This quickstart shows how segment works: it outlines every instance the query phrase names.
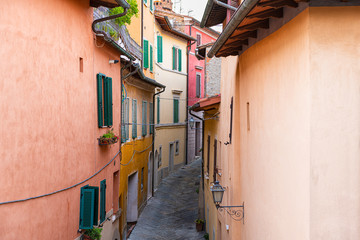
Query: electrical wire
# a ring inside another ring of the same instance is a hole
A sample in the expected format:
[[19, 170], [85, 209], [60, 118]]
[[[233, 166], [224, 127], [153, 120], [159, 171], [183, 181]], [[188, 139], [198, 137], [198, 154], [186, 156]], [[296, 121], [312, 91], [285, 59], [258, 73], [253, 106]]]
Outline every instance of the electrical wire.
[[120, 164], [121, 166], [125, 166], [129, 165], [132, 161], [136, 153], [142, 153], [149, 149], [154, 143], [154, 140], [151, 145], [148, 146], [148, 147], [141, 151], [134, 150], [131, 158], [126, 164], [122, 164], [120, 161]]
[[69, 187], [59, 190], [46, 194], [28, 198], [17, 200], [2, 202], [0, 202], [0, 205], [3, 205], [13, 203], [22, 202], [26, 201], [40, 198], [52, 195], [68, 190], [77, 186], [83, 183], [84, 183], [94, 177], [98, 174], [110, 164], [118, 155], [121, 151], [120, 149], [113, 158], [103, 167], [98, 171], [91, 176], [84, 180]]

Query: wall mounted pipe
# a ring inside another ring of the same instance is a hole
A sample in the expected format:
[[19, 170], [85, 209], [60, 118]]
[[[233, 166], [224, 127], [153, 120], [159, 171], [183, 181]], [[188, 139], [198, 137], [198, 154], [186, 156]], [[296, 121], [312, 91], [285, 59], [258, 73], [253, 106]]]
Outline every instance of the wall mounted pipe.
[[228, 4], [226, 4], [222, 2], [217, 0], [213, 0], [213, 1], [215, 4], [228, 9], [234, 11], [238, 10], [237, 9], [237, 8], [232, 6]]
[[110, 20], [121, 17], [126, 15], [128, 10], [130, 7], [129, 3], [128, 3], [124, 0], [115, 0], [124, 10], [124, 12], [119, 14], [114, 15], [98, 19], [93, 21], [92, 25], [92, 29], [95, 34], [99, 36], [104, 36], [105, 41], [106, 40], [110, 39], [110, 38], [105, 31], [100, 30], [96, 30], [95, 25], [101, 22], [105, 21]]

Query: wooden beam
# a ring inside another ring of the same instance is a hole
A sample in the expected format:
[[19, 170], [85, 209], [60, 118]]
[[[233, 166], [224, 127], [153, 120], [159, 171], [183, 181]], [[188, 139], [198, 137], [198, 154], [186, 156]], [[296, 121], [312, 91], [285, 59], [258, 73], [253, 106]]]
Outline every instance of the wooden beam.
[[230, 39], [244, 40], [250, 37], [253, 38], [257, 38], [257, 30], [253, 31], [249, 31], [236, 35], [231, 36]]
[[252, 14], [247, 16], [247, 18], [256, 18], [263, 19], [273, 17], [278, 18], [282, 18], [283, 16], [283, 8], [279, 8], [277, 9], [270, 9], [256, 13]]
[[226, 44], [242, 45], [249, 45], [248, 40], [249, 39], [243, 39], [245, 40], [240, 40], [236, 41], [238, 40], [231, 42], [227, 42]]
[[269, 19], [264, 19], [266, 20], [262, 20], [258, 21], [245, 25], [238, 27], [237, 30], [255, 30], [259, 28], [265, 29], [269, 29]]
[[224, 47], [219, 51], [222, 52], [229, 52], [238, 51], [242, 51], [242, 46], [240, 45], [232, 45], [226, 48]]
[[258, 6], [263, 7], [267, 7], [278, 8], [286, 6], [296, 8], [298, 7], [298, 3], [293, 1], [294, 0], [268, 0], [270, 1], [266, 1], [258, 3]]

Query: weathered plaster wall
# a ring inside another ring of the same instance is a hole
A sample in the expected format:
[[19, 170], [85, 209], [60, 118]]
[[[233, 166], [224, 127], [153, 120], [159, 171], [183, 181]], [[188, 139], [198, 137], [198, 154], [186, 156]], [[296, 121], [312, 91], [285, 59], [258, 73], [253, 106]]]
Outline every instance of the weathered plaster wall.
[[311, 152], [310, 161], [311, 165], [310, 180], [310, 209], [311, 239], [360, 239], [360, 217], [359, 213], [360, 207], [360, 129], [360, 44], [359, 40], [360, 32], [360, 7], [314, 8], [310, 8], [310, 67], [311, 89], [310, 93], [311, 101], [311, 116], [310, 120], [311, 140], [310, 144]]
[[206, 84], [205, 82], [206, 87], [205, 92], [206, 96], [212, 96], [216, 95], [220, 93], [220, 89], [221, 83], [220, 85], [221, 79], [221, 58], [218, 58], [214, 57], [210, 59], [207, 58], [206, 69], [206, 80], [205, 78]]

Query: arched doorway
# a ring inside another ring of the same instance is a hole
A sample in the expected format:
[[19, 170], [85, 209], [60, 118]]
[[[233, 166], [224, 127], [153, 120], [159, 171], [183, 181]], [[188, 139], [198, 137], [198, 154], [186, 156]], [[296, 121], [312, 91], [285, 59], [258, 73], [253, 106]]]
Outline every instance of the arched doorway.
[[153, 175], [153, 163], [154, 159], [153, 154], [152, 152], [149, 153], [148, 162], [148, 186], [147, 197], [148, 199], [152, 197]]

